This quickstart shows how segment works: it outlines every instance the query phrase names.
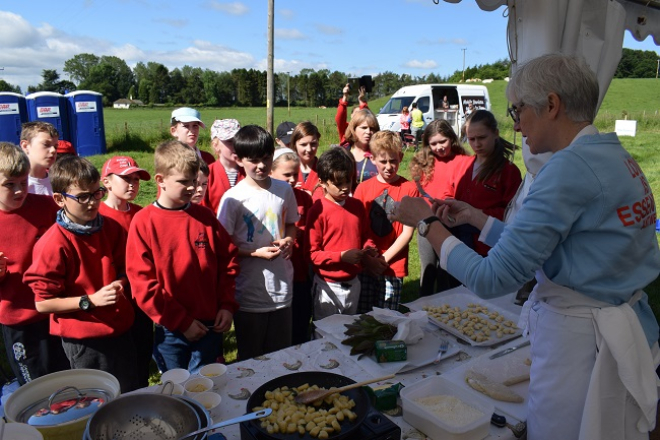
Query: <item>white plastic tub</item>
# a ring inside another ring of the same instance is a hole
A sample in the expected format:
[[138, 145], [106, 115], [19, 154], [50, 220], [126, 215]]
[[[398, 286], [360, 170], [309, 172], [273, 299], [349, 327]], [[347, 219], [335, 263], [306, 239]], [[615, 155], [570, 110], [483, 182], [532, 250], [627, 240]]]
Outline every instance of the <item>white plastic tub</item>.
[[[404, 388], [400, 391], [404, 420], [434, 440], [480, 440], [487, 436], [490, 430], [489, 426], [491, 417], [494, 411], [494, 405], [487, 400], [460, 387], [440, 376], [432, 376]], [[483, 415], [470, 423], [459, 427], [448, 424], [428, 409], [414, 401], [421, 398], [442, 395], [453, 396], [479, 410]]]

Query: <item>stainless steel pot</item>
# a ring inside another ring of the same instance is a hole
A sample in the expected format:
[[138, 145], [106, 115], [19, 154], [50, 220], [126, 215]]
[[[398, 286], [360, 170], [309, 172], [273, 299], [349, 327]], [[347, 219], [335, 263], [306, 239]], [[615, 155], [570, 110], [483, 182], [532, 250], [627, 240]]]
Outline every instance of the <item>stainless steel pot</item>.
[[9, 396], [5, 404], [5, 415], [10, 422], [27, 423], [38, 429], [46, 440], [63, 440], [82, 439], [88, 419], [101, 407], [113, 400], [120, 394], [120, 386], [116, 378], [110, 374], [99, 370], [85, 369], [78, 369], [53, 373], [34, 380], [22, 386]]

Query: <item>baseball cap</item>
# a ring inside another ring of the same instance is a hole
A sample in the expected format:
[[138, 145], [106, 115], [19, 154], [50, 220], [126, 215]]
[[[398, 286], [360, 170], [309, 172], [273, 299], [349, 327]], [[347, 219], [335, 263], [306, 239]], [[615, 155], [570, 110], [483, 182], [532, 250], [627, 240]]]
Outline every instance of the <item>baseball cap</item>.
[[187, 107], [182, 107], [172, 111], [171, 118], [173, 120], [184, 123], [193, 122], [199, 122], [202, 127], [205, 128], [205, 124], [202, 122], [200, 112], [195, 109]]
[[76, 152], [71, 142], [64, 140], [58, 140], [57, 153], [60, 154], [76, 154]]
[[220, 120], [215, 120], [211, 128], [211, 139], [217, 138], [223, 141], [232, 139], [241, 128], [240, 123], [235, 119], [224, 119]]
[[151, 180], [150, 174], [146, 170], [139, 168], [136, 162], [133, 158], [126, 156], [114, 156], [106, 161], [102, 169], [102, 178], [104, 178], [111, 174], [115, 174], [121, 176], [123, 176], [137, 172], [141, 180]]
[[292, 122], [286, 121], [278, 125], [276, 132], [276, 137], [284, 143], [288, 145], [290, 142], [292, 134], [296, 126], [296, 124]]

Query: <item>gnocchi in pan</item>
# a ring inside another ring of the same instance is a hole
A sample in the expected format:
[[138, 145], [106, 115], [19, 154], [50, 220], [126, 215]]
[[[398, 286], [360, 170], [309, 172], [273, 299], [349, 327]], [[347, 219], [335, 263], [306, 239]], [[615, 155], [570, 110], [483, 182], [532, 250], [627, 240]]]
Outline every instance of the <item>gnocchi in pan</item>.
[[341, 423], [346, 420], [353, 421], [357, 418], [357, 414], [351, 410], [355, 407], [355, 402], [344, 395], [332, 394], [320, 401], [308, 405], [295, 403], [294, 396], [304, 391], [321, 389], [316, 385], [303, 384], [297, 387], [290, 388], [285, 386], [265, 393], [266, 400], [259, 406], [252, 408], [254, 412], [266, 408], [271, 408], [273, 411], [271, 415], [261, 420], [261, 427], [271, 434], [298, 434], [303, 435], [308, 432], [310, 436], [323, 440], [341, 431]]

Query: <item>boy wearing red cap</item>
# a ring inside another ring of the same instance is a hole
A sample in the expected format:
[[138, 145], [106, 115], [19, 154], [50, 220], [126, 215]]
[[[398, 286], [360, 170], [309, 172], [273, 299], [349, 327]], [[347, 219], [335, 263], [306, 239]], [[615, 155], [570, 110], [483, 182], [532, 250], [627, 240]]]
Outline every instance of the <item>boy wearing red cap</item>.
[[[136, 213], [143, 208], [139, 205], [131, 203], [138, 195], [140, 186], [140, 180], [148, 181], [152, 178], [147, 171], [139, 167], [137, 163], [133, 158], [126, 156], [114, 156], [106, 161], [102, 168], [101, 173], [102, 182], [107, 191], [107, 198], [99, 207], [99, 212], [102, 216], [111, 218], [118, 222], [128, 235], [131, 222]], [[131, 330], [136, 348], [138, 387], [148, 387], [149, 369], [153, 347], [153, 321], [134, 303], [135, 320]], [[127, 293], [130, 297], [130, 286], [126, 286]]]
[[140, 180], [148, 181], [152, 178], [147, 171], [139, 167], [133, 158], [126, 156], [114, 156], [106, 161], [103, 166], [101, 176], [104, 186], [108, 191], [106, 200], [100, 206], [99, 211], [101, 215], [112, 218], [121, 224], [128, 234], [131, 221], [134, 216], [142, 207], [131, 202], [137, 197], [140, 186]]

